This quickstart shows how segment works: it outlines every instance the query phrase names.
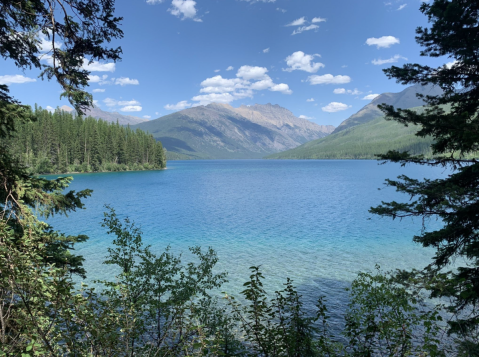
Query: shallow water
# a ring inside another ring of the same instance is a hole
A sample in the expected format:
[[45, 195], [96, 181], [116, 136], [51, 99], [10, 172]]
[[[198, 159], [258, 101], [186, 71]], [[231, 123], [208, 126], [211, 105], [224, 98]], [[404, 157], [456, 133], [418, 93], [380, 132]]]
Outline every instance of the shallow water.
[[[76, 175], [70, 189], [78, 190], [89, 188], [94, 190], [93, 196], [86, 200], [86, 209], [72, 214], [69, 218], [57, 217], [49, 220], [55, 229], [72, 234], [87, 234], [91, 239], [76, 250], [86, 258], [86, 266], [90, 279], [113, 278], [111, 267], [101, 264], [112, 239], [100, 225], [105, 203], [114, 207], [120, 217], [128, 216], [142, 227], [144, 242], [151, 245], [153, 250], [160, 252], [169, 244], [174, 252], [184, 252], [185, 261], [189, 259], [188, 246], [214, 247], [219, 256], [218, 271], [229, 271], [229, 281], [221, 290], [237, 296], [248, 277], [250, 265], [261, 265], [265, 276], [267, 289], [280, 289], [286, 277], [292, 278], [310, 301], [323, 294], [329, 297], [333, 308], [346, 304], [344, 289], [359, 271], [372, 270], [377, 263], [384, 269], [423, 267], [429, 262], [432, 252], [413, 243], [411, 238], [422, 230], [422, 221], [407, 219], [401, 221], [378, 217], [367, 212], [369, 208], [383, 201], [409, 199], [384, 186], [384, 180], [403, 174], [416, 178], [433, 178], [447, 175], [443, 170], [412, 166], [404, 168], [394, 164], [380, 165], [375, 161], [321, 161], [236, 160], [232, 161], [169, 161], [167, 171], [82, 174]], [[440, 226], [438, 222], [425, 222], [428, 229]]]

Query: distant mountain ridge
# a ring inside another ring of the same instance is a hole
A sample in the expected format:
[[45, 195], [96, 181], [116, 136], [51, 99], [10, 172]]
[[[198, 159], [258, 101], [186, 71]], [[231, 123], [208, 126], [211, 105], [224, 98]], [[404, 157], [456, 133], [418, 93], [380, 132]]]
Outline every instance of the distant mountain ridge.
[[392, 105], [396, 108], [400, 108], [405, 109], [422, 106], [426, 103], [421, 99], [417, 98], [416, 94], [430, 95], [433, 96], [442, 94], [442, 91], [439, 87], [428, 85], [429, 86], [413, 85], [398, 93], [385, 93], [381, 94], [364, 107], [362, 109], [345, 120], [335, 129], [334, 134], [353, 126], [363, 124], [376, 118], [384, 115], [383, 112], [378, 109], [378, 104], [384, 104]]
[[394, 121], [385, 121], [383, 112], [378, 109], [377, 105], [383, 103], [389, 104], [397, 108], [408, 109], [413, 109], [420, 112], [424, 110], [424, 101], [416, 97], [417, 93], [428, 95], [439, 95], [443, 92], [439, 87], [414, 85], [398, 93], [385, 93], [378, 96], [370, 103], [344, 121], [327, 137], [308, 142], [296, 148], [267, 156], [268, 159], [375, 159], [377, 154], [385, 154], [388, 150], [409, 151], [414, 154], [431, 155], [430, 146], [432, 142], [432, 138], [420, 138], [414, 135], [420, 128], [411, 125], [407, 127]]
[[214, 103], [204, 106], [199, 106], [187, 109], [153, 120], [133, 126], [149, 132], [157, 139], [161, 141], [167, 150], [178, 154], [186, 155], [195, 159], [246, 159], [261, 158], [269, 154], [290, 149], [309, 141], [329, 135], [334, 130], [333, 126], [321, 126], [307, 120], [296, 117], [288, 110], [278, 105], [267, 104], [263, 105], [243, 106], [235, 108], [227, 104]]
[[394, 121], [387, 121], [382, 117], [378, 117], [363, 124], [353, 126], [323, 138], [306, 143], [296, 148], [279, 153], [270, 155], [265, 158], [270, 159], [377, 159], [377, 154], [384, 154], [390, 150], [404, 151], [408, 151], [412, 154], [421, 154], [427, 157], [431, 156], [432, 152], [430, 146], [433, 142], [432, 138], [420, 138], [414, 135], [420, 129], [416, 126], [411, 125], [407, 127]]
[[[303, 135], [307, 136], [306, 132], [310, 132], [314, 137], [318, 129], [322, 132], [329, 134], [334, 131], [335, 127], [331, 125], [318, 125], [307, 120], [298, 118], [292, 114], [289, 110], [278, 105], [273, 105], [269, 104], [263, 105], [256, 104], [252, 106], [246, 106], [244, 105], [238, 108], [228, 108], [258, 124], [272, 128], [276, 128], [290, 136], [297, 136], [298, 140], [302, 140]], [[296, 126], [301, 127], [304, 131], [300, 134], [292, 129]], [[260, 116], [256, 115], [260, 112]]]
[[[90, 116], [97, 119], [101, 119], [105, 121], [110, 122], [116, 123], [117, 121], [121, 125], [133, 125], [141, 123], [148, 120], [141, 118], [135, 116], [125, 115], [115, 112], [109, 112], [101, 110], [99, 107], [92, 107], [87, 109], [84, 116]], [[73, 113], [74, 109], [68, 106], [64, 105], [58, 109]]]

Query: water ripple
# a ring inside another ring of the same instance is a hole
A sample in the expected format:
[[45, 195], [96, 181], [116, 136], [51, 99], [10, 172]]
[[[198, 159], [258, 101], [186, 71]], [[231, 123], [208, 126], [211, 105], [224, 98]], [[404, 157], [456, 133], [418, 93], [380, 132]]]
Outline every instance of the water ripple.
[[[330, 296], [335, 304], [344, 305], [343, 290], [359, 271], [373, 269], [375, 264], [380, 264], [384, 269], [424, 267], [433, 253], [412, 243], [412, 236], [419, 233], [421, 224], [412, 220], [394, 221], [369, 215], [368, 209], [384, 200], [405, 199], [391, 189], [381, 190], [385, 178], [392, 178], [405, 173], [415, 178], [436, 177], [446, 174], [440, 170], [420, 167], [401, 168], [397, 165], [379, 165], [374, 161], [285, 161], [239, 160], [235, 161], [212, 161], [168, 162], [169, 169], [165, 171], [88, 174], [76, 175], [71, 188], [77, 190], [88, 188], [95, 190], [93, 196], [86, 201], [86, 209], [71, 215], [68, 219], [57, 217], [50, 221], [55, 228], [67, 233], [89, 235], [91, 239], [77, 250], [86, 257], [86, 267], [91, 278], [105, 278], [112, 274], [110, 268], [101, 264], [112, 239], [100, 225], [105, 202], [112, 205], [121, 217], [129, 216], [142, 226], [145, 243], [152, 245], [152, 249], [160, 252], [168, 245], [188, 258], [188, 245], [211, 246], [217, 250], [220, 260], [217, 269], [229, 271], [230, 282], [222, 289], [237, 295], [241, 289], [241, 284], [248, 278], [250, 265], [261, 265], [267, 279], [266, 288], [277, 290], [281, 288], [287, 275], [308, 292], [308, 298], [322, 294]], [[440, 223], [430, 222], [431, 229]]]

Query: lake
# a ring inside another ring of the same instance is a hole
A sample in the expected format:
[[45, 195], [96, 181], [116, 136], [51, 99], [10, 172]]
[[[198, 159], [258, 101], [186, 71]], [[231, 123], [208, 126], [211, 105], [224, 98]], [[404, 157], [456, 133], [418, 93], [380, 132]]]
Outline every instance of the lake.
[[[382, 201], [409, 199], [384, 186], [384, 180], [403, 174], [416, 178], [437, 178], [447, 174], [444, 170], [417, 166], [401, 167], [395, 164], [378, 165], [376, 161], [319, 160], [303, 161], [249, 160], [213, 161], [169, 161], [167, 170], [159, 171], [83, 174], [75, 175], [70, 189], [78, 190], [89, 188], [94, 190], [92, 197], [86, 200], [86, 209], [72, 214], [68, 218], [58, 217], [49, 220], [55, 229], [72, 234], [87, 234], [91, 239], [76, 250], [86, 258], [85, 266], [91, 279], [113, 277], [112, 267], [101, 264], [112, 239], [100, 225], [105, 202], [114, 207], [120, 217], [128, 216], [142, 227], [144, 242], [152, 246], [152, 250], [160, 252], [169, 244], [174, 252], [183, 252], [185, 260], [189, 260], [188, 246], [214, 247], [219, 256], [218, 271], [229, 271], [229, 281], [221, 290], [237, 296], [249, 275], [249, 266], [261, 265], [265, 276], [267, 289], [280, 289], [286, 277], [291, 277], [309, 302], [324, 293], [335, 309], [346, 303], [344, 289], [359, 271], [372, 270], [377, 263], [384, 269], [423, 267], [428, 264], [433, 252], [412, 242], [412, 237], [423, 229], [421, 220], [393, 220], [372, 215], [367, 210]], [[439, 226], [438, 221], [426, 222], [426, 230]]]

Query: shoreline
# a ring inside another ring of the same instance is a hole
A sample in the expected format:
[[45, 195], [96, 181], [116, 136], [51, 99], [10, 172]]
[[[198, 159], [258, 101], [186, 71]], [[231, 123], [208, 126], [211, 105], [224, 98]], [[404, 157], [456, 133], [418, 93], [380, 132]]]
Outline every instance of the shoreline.
[[33, 176], [46, 176], [65, 175], [79, 175], [84, 174], [105, 173], [111, 173], [132, 172], [137, 172], [154, 171], [158, 171], [167, 170], [168, 168], [166, 167], [164, 168], [159, 169], [139, 170], [131, 170], [111, 171], [101, 171], [81, 172], [75, 172], [55, 173], [45, 173], [33, 174]]

